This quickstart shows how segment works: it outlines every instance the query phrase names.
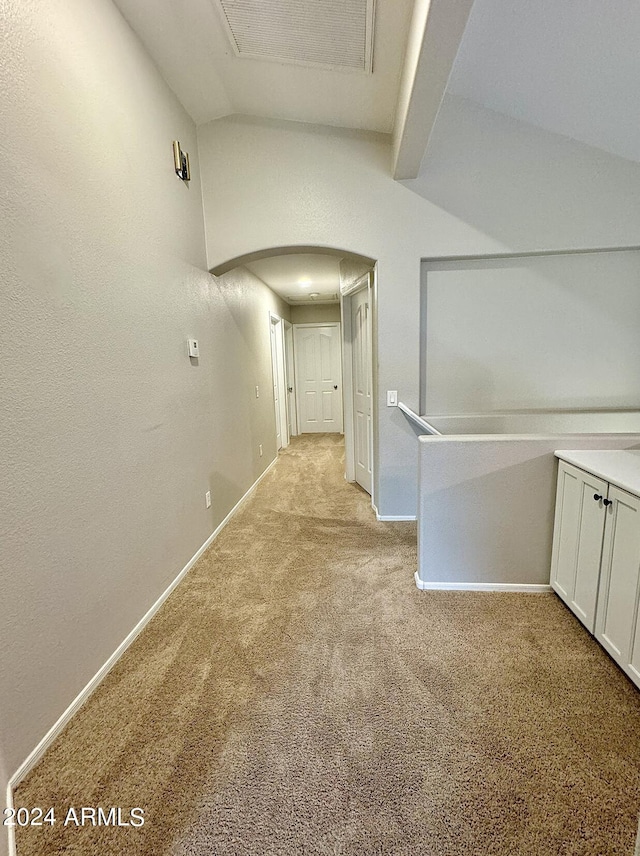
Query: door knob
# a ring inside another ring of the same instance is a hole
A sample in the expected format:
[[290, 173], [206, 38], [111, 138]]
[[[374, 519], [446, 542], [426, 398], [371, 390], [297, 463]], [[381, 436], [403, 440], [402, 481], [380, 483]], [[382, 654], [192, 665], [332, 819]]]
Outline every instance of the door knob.
[[608, 499], [604, 499], [603, 502], [603, 503], [605, 507], [613, 504], [613, 501], [612, 501]]
[[596, 494], [594, 494], [594, 500], [599, 501], [603, 499], [602, 495]]
[[337, 384], [334, 384], [334, 390], [337, 390], [338, 386]]

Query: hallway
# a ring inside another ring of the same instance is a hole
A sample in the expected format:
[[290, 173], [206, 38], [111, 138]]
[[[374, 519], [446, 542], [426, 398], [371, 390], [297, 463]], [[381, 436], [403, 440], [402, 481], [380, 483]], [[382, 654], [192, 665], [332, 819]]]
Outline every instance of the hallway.
[[[376, 522], [366, 493], [344, 481], [342, 437], [338, 435], [304, 435], [294, 439], [271, 471], [15, 794], [15, 806], [56, 806], [57, 825], [18, 831], [18, 856], [60, 853], [141, 856], [227, 854], [515, 854], [610, 854], [631, 852], [640, 792], [640, 698], [628, 680], [553, 595], [420, 592], [414, 587], [415, 524]], [[146, 821], [141, 829], [62, 825], [69, 806], [143, 807]]]

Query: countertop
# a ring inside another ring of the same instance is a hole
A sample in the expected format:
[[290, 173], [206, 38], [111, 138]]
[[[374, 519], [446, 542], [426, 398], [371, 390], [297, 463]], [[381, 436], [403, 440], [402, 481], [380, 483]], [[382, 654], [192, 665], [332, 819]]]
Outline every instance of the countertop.
[[630, 493], [640, 496], [640, 450], [557, 450], [555, 456], [581, 469], [589, 472]]

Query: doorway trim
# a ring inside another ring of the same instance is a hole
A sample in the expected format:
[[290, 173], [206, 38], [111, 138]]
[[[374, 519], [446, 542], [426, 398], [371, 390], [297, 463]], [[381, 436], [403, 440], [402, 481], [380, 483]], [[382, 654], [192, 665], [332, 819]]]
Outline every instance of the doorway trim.
[[[272, 387], [271, 392], [274, 411], [276, 446], [278, 434], [277, 430], [279, 421], [280, 427], [280, 434], [281, 446], [276, 450], [286, 449], [290, 442], [289, 422], [287, 410], [287, 400], [285, 366], [284, 318], [269, 310], [269, 338], [271, 355], [272, 377]], [[274, 391], [276, 384], [278, 389], [278, 402], [279, 410], [276, 414], [276, 403]], [[274, 354], [272, 334], [275, 334], [275, 356]]]
[[376, 494], [377, 426], [377, 378], [375, 369], [376, 335], [377, 331], [376, 316], [376, 266], [373, 270], [366, 273], [340, 294], [342, 322], [344, 416], [345, 462], [345, 479], [352, 483], [356, 483], [355, 448], [355, 423], [353, 387], [353, 354], [352, 341], [353, 305], [352, 296], [365, 289], [369, 290], [371, 327], [369, 359], [372, 383], [372, 434], [371, 438], [372, 462], [372, 480], [371, 505], [377, 515], [375, 499]]
[[293, 323], [283, 318], [284, 340], [285, 375], [289, 437], [298, 436], [297, 405], [297, 397], [293, 332]]

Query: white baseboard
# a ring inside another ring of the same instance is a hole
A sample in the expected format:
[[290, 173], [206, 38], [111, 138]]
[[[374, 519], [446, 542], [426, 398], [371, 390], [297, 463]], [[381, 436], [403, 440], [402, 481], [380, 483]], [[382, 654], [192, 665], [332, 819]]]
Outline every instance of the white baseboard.
[[[6, 807], [12, 807], [13, 791], [35, 766], [78, 710], [106, 676], [111, 669], [157, 612], [180, 582], [252, 493], [261, 481], [278, 461], [277, 457], [269, 465], [197, 551], [148, 611], [73, 701], [9, 780], [7, 788], [7, 800]], [[9, 835], [9, 856], [15, 855], [15, 839], [13, 827], [7, 827]]]
[[[8, 842], [8, 856], [17, 856], [15, 832], [15, 828], [11, 826], [7, 826]], [[10, 782], [6, 790], [6, 799], [5, 808], [12, 809], [14, 808], [13, 799], [13, 788]]]
[[421, 590], [444, 590], [467, 591], [493, 591], [531, 593], [546, 593], [552, 591], [551, 585], [542, 584], [527, 584], [493, 583], [451, 582], [426, 582], [420, 579], [417, 570], [414, 575], [416, 587]]
[[382, 522], [407, 521], [416, 521], [417, 519], [416, 515], [411, 516], [397, 515], [382, 515], [380, 514], [376, 505], [372, 498], [371, 506], [376, 516], [377, 520]]

